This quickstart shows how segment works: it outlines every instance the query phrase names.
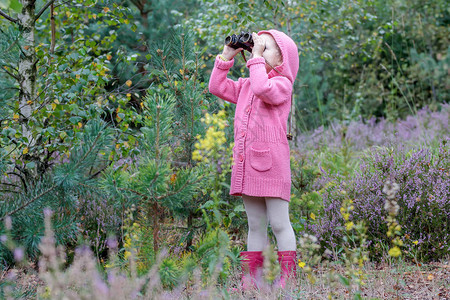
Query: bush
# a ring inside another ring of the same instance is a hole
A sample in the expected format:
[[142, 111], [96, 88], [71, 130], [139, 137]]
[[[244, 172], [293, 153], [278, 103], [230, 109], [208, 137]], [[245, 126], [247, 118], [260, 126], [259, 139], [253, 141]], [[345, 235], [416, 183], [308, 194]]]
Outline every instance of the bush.
[[369, 248], [372, 257], [377, 258], [383, 254], [381, 245], [390, 242], [386, 236], [387, 228], [385, 219], [386, 213], [383, 209], [385, 197], [382, 193], [384, 183], [388, 180], [397, 182], [400, 187], [397, 198], [400, 209], [397, 218], [403, 230], [404, 252], [425, 261], [439, 259], [450, 251], [449, 219], [450, 215], [449, 182], [449, 159], [448, 146], [449, 138], [442, 140], [438, 152], [425, 147], [403, 152], [401, 148], [377, 147], [370, 148], [361, 159], [360, 170], [346, 180], [333, 175], [322, 194], [323, 206], [320, 216], [315, 223], [310, 224], [309, 229], [317, 235], [322, 244], [326, 247], [335, 247], [340, 244], [343, 233], [337, 228], [345, 222], [341, 219], [340, 208], [344, 196], [339, 192], [344, 189], [354, 200], [355, 209], [352, 215], [353, 221], [367, 220]]

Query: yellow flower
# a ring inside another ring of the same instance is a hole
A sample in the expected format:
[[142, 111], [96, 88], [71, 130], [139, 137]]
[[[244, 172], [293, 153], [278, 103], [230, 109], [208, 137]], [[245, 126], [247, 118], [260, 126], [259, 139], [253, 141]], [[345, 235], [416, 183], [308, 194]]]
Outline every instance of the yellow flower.
[[344, 220], [347, 221], [349, 220], [350, 214], [348, 213], [344, 213], [343, 216]]
[[418, 241], [416, 240], [412, 242], [414, 243], [413, 244], [417, 245], [418, 243]]
[[353, 228], [354, 224], [353, 222], [347, 222], [346, 225], [346, 230], [349, 231]]
[[396, 247], [391, 248], [388, 253], [389, 255], [393, 257], [397, 257], [401, 255], [401, 251], [399, 247], [395, 246]]
[[315, 220], [316, 218], [315, 214], [311, 212], [310, 216], [311, 218], [311, 219]]
[[305, 268], [303, 267], [307, 264], [306, 263], [301, 261], [302, 260], [299, 260], [298, 264], [300, 268]]

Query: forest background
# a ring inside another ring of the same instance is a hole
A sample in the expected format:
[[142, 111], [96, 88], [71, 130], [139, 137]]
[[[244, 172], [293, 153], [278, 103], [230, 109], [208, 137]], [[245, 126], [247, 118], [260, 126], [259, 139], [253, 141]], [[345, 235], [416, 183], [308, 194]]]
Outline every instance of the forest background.
[[[287, 32], [297, 43], [300, 59], [300, 70], [294, 87], [292, 159], [293, 175], [291, 217], [297, 236], [312, 234], [317, 238], [318, 252], [338, 260], [351, 243], [346, 236], [359, 221], [365, 221], [368, 242], [362, 245], [370, 259], [379, 260], [387, 255], [423, 262], [438, 260], [448, 255], [450, 247], [450, 223], [448, 131], [450, 72], [449, 22], [450, 13], [447, 1], [380, 1], [376, 0], [302, 1], [275, 0], [271, 1], [203, 0], [58, 1], [0, 0], [0, 211], [0, 264], [5, 271], [19, 262], [37, 262], [42, 254], [40, 244], [45, 232], [45, 215], [50, 216], [56, 244], [65, 246], [66, 267], [73, 262], [78, 244], [88, 245], [100, 266], [129, 268], [129, 255], [136, 256], [138, 273], [145, 274], [154, 264], [161, 248], [182, 258], [164, 261], [166, 273], [159, 273], [165, 286], [172, 287], [199, 263], [210, 277], [218, 262], [222, 262], [220, 277], [226, 279], [228, 269], [238, 263], [238, 253], [245, 248], [246, 220], [241, 200], [228, 196], [232, 144], [234, 107], [208, 93], [208, 80], [216, 55], [221, 52], [225, 36], [245, 30], [257, 31], [272, 28]], [[382, 190], [388, 180], [399, 184], [397, 219], [390, 221], [382, 207], [387, 199]], [[230, 76], [236, 79], [247, 74], [244, 60], [238, 56]], [[118, 260], [113, 263], [107, 256], [112, 244], [118, 249]], [[352, 201], [347, 217], [345, 204]]]

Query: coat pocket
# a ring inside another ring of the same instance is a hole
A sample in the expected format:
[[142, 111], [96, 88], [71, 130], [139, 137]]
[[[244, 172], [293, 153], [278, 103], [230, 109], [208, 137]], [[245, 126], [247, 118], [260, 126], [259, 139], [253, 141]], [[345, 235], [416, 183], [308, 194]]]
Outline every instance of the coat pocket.
[[272, 155], [269, 148], [267, 149], [258, 149], [250, 148], [250, 165], [256, 170], [262, 172], [270, 170], [272, 166]]

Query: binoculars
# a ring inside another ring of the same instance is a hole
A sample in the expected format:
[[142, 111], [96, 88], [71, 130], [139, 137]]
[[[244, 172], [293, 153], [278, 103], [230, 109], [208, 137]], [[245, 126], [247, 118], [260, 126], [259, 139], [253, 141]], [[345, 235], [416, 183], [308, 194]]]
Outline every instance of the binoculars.
[[242, 48], [247, 51], [252, 52], [252, 50], [254, 43], [252, 37], [252, 33], [250, 32], [246, 32], [242, 31], [239, 35], [234, 34], [225, 38], [225, 45], [226, 45], [235, 49]]

